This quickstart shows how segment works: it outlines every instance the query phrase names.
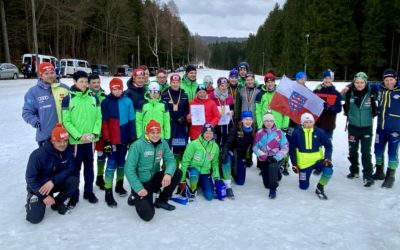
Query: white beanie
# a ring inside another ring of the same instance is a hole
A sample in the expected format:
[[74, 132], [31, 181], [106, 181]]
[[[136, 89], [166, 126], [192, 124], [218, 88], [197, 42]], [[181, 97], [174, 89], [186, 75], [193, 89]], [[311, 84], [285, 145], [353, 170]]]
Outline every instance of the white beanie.
[[305, 113], [301, 115], [301, 124], [303, 125], [305, 121], [310, 120], [314, 123], [314, 117], [309, 113]]
[[274, 116], [271, 114], [268, 113], [264, 115], [263, 118], [263, 122], [265, 122], [267, 120], [273, 120], [274, 122]]
[[151, 82], [148, 87], [148, 91], [150, 92], [151, 91], [160, 91], [160, 85], [156, 82]]

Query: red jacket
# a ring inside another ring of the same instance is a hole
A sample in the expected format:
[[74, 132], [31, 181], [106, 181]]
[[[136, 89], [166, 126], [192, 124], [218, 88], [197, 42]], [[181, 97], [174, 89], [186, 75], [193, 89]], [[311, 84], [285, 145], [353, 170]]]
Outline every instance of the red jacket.
[[[203, 100], [199, 100], [196, 96], [190, 103], [190, 105], [204, 105], [205, 107], [205, 118], [206, 122], [211, 123], [215, 127], [218, 123], [221, 116], [221, 115], [214, 101], [208, 98], [209, 99]], [[190, 139], [193, 140], [197, 139], [200, 136], [203, 125], [192, 125], [190, 126], [189, 135]], [[191, 119], [188, 119], [188, 122], [191, 122]]]

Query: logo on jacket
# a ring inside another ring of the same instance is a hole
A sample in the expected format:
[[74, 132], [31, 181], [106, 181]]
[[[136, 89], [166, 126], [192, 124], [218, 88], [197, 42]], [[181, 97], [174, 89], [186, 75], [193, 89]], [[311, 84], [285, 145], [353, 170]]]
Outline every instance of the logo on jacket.
[[293, 91], [289, 99], [289, 106], [292, 111], [296, 112], [302, 109], [307, 100], [307, 98], [299, 93], [295, 91]]
[[394, 95], [393, 98], [397, 100], [398, 99], [400, 98], [400, 95]]
[[39, 103], [45, 102], [44, 101], [49, 99], [49, 96], [45, 95], [47, 96], [41, 96], [37, 98]]
[[154, 155], [154, 151], [145, 151], [144, 153], [144, 157], [154, 156], [152, 155]]
[[163, 150], [160, 150], [158, 151], [158, 155], [161, 159], [163, 154], [162, 151]]

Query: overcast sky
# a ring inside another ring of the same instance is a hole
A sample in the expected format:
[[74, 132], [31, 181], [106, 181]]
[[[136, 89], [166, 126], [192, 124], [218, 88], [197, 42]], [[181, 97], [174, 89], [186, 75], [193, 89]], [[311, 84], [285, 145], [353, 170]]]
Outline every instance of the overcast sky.
[[[179, 14], [181, 18], [193, 34], [197, 33], [202, 36], [216, 36], [239, 37], [248, 37], [249, 33], [256, 33], [259, 26], [263, 24], [269, 13], [277, 3], [282, 7], [286, 0], [174, 0], [179, 10]], [[163, 2], [168, 2], [168, 0], [163, 0]]]

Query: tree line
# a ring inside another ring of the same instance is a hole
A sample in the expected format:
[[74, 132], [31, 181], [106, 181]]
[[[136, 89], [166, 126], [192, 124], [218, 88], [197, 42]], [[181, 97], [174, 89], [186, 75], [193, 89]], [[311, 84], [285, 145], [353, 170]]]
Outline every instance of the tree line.
[[180, 18], [177, 6], [172, 0], [167, 3], [161, 4], [159, 0], [111, 0], [95, 0], [89, 1], [73, 0], [0, 0], [2, 28], [2, 39], [0, 39], [0, 61], [6, 61], [9, 54], [9, 60], [17, 65], [21, 64], [21, 58], [24, 53], [34, 53], [32, 14], [32, 1], [34, 1], [38, 41], [39, 54], [53, 55], [59, 58], [77, 58], [86, 59], [92, 63], [113, 65], [118, 64], [128, 64], [135, 66], [142, 64], [153, 66], [172, 68], [189, 63], [203, 60], [204, 49], [208, 50], [197, 35], [192, 35]]
[[210, 66], [221, 68], [231, 68], [241, 61], [248, 61], [254, 72], [258, 73], [273, 70], [279, 75], [285, 74], [291, 77], [298, 71], [305, 70], [311, 78], [319, 79], [323, 71], [329, 68], [335, 72], [335, 78], [348, 81], [357, 71], [364, 71], [373, 79], [380, 79], [384, 68], [392, 68], [399, 71], [400, 59], [400, 19], [398, 15], [400, 8], [400, 0], [344, 0], [328, 1], [306, 0], [287, 0], [282, 9], [277, 3], [255, 35], [251, 34], [246, 42], [237, 43], [233, 42], [210, 44], [209, 48], [211, 52]]

